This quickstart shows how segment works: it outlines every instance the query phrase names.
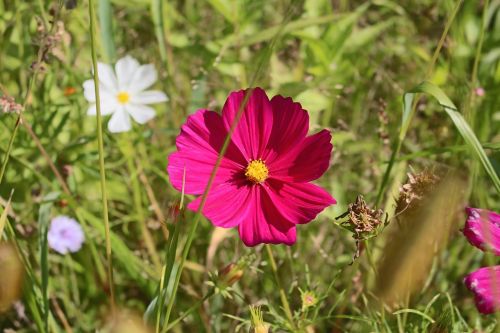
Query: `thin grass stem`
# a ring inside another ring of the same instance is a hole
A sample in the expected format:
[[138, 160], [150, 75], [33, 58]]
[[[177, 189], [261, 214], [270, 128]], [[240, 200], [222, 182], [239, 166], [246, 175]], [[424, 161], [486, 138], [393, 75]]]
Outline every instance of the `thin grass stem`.
[[93, 77], [95, 89], [96, 105], [97, 133], [98, 143], [99, 159], [100, 179], [103, 214], [103, 216], [105, 227], [106, 251], [106, 255], [108, 263], [107, 268], [109, 289], [111, 301], [110, 301], [113, 314], [115, 316], [116, 311], [113, 276], [112, 252], [110, 236], [110, 228], [108, 212], [105, 171], [104, 158], [102, 120], [99, 90], [99, 81], [96, 48], [96, 17], [93, 0], [89, 0], [90, 35], [91, 41], [91, 50], [93, 70]]
[[278, 273], [276, 262], [275, 262], [272, 250], [270, 245], [266, 243], [265, 247], [269, 258], [271, 269], [273, 272], [274, 277], [279, 290], [280, 298], [282, 305], [290, 325], [293, 330], [297, 329], [294, 321], [293, 316], [285, 291], [282, 286]]

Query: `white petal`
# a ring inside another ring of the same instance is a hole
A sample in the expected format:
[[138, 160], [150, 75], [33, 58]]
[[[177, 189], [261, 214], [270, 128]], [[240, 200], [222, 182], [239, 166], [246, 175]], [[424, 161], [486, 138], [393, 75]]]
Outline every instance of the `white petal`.
[[87, 111], [87, 115], [91, 116], [95, 116], [96, 114], [96, 104], [92, 104], [92, 106], [91, 104]]
[[90, 102], [95, 102], [95, 93], [94, 82], [91, 78], [90, 80], [86, 80], [83, 84], [84, 92], [84, 97]]
[[129, 85], [130, 92], [135, 93], [139, 92], [149, 87], [156, 82], [157, 78], [157, 72], [153, 65], [149, 64], [150, 65], [143, 65], [138, 68], [135, 72]]
[[[117, 102], [116, 95], [116, 93], [110, 91], [105, 87], [101, 85], [100, 88], [100, 99], [102, 104], [108, 104], [112, 103], [114, 106]], [[88, 101], [92, 103], [96, 103], [95, 92], [94, 84], [93, 80], [88, 80], [83, 83], [84, 90], [84, 95], [87, 100]]]
[[[119, 104], [112, 99], [101, 99], [101, 115], [104, 116], [112, 114], [117, 109], [118, 105]], [[95, 116], [96, 114], [96, 104], [94, 103], [88, 108], [87, 115], [90, 115]]]
[[108, 123], [108, 130], [113, 133], [125, 132], [130, 130], [131, 128], [130, 116], [129, 115], [125, 110], [124, 108], [120, 107], [112, 116], [109, 122]]
[[143, 124], [154, 118], [156, 115], [156, 113], [154, 109], [148, 106], [135, 104], [129, 104], [125, 107], [127, 111], [137, 123], [142, 124]]
[[[100, 91], [101, 107], [101, 115], [106, 116], [113, 113], [118, 107], [118, 101], [115, 96], [110, 93], [106, 90], [105, 91], [104, 89]], [[90, 116], [95, 116], [97, 111], [95, 105], [96, 105], [95, 101], [93, 102], [86, 113]]]
[[168, 98], [166, 94], [160, 91], [144, 91], [132, 95], [131, 98], [131, 103], [138, 104], [152, 104], [164, 102], [168, 101]]
[[139, 62], [133, 57], [128, 55], [118, 60], [115, 66], [115, 69], [118, 82], [118, 86], [121, 92], [127, 90], [135, 72], [140, 66]]
[[112, 67], [110, 65], [102, 63], [98, 63], [98, 73], [100, 84], [101, 85], [108, 90], [115, 93], [118, 92], [118, 85], [116, 77]]

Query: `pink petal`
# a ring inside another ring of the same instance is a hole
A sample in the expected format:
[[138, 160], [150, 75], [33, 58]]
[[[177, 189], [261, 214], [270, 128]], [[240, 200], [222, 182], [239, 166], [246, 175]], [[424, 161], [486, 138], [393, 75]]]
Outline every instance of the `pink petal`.
[[468, 208], [466, 209], [468, 216], [463, 232], [470, 243], [475, 246], [484, 251], [491, 250], [495, 255], [500, 256], [500, 215], [494, 212], [486, 210], [474, 208]]
[[[199, 110], [194, 114], [189, 116], [186, 122], [181, 128], [181, 132], [176, 140], [178, 151], [171, 154], [168, 158], [168, 165], [167, 169], [171, 182], [176, 189], [181, 192], [184, 168], [186, 172], [185, 192], [189, 194], [202, 194], [204, 191], [217, 159], [227, 132], [224, 127], [220, 115], [212, 111], [204, 110]], [[242, 170], [246, 164], [245, 160], [234, 144], [230, 143], [225, 155], [217, 172], [216, 178], [213, 185], [230, 178], [237, 172]]]
[[479, 311], [484, 314], [489, 314], [500, 310], [500, 266], [495, 266], [493, 267], [483, 267], [471, 273], [465, 277], [464, 282], [468, 289], [472, 291], [475, 295], [475, 299], [476, 305]]
[[265, 92], [260, 88], [255, 88], [231, 93], [224, 106], [222, 112], [222, 116], [226, 130], [230, 129], [235, 120], [240, 108], [245, 100], [246, 94], [249, 94], [243, 111], [231, 138], [247, 160], [262, 158], [266, 146], [268, 142], [273, 124], [273, 113], [271, 105]]
[[304, 224], [309, 222], [315, 218], [319, 213], [329, 206], [336, 203], [336, 200], [327, 192], [322, 188], [313, 184], [307, 183], [288, 183], [276, 180], [268, 180], [269, 187], [266, 189], [270, 199], [285, 218], [295, 224]]
[[306, 138], [300, 143], [291, 148], [286, 154], [278, 156], [275, 160], [269, 163], [269, 177], [283, 181], [296, 182], [308, 182], [317, 179], [322, 176], [329, 166], [332, 148], [331, 139], [331, 134], [327, 129]]
[[280, 244], [293, 245], [296, 240], [296, 229], [295, 225], [285, 219], [280, 213], [265, 191], [261, 186], [251, 186], [251, 197], [248, 203], [249, 207], [247, 215], [238, 226], [240, 237], [246, 246], [252, 247], [262, 243], [273, 244]]
[[263, 158], [266, 162], [270, 163], [278, 156], [293, 148], [303, 140], [305, 139], [309, 128], [309, 117], [307, 111], [305, 111], [299, 103], [294, 103], [292, 99], [277, 95], [270, 100], [273, 112], [273, 125], [271, 134], [265, 155]]
[[[251, 184], [250, 186], [241, 182], [234, 181], [232, 182], [224, 182], [212, 187], [208, 195], [202, 210], [203, 215], [209, 219], [213, 225], [225, 228], [231, 228], [240, 224], [249, 214], [249, 209], [253, 206], [249, 203], [251, 200]], [[201, 195], [187, 206], [190, 210], [197, 211], [201, 202]]]

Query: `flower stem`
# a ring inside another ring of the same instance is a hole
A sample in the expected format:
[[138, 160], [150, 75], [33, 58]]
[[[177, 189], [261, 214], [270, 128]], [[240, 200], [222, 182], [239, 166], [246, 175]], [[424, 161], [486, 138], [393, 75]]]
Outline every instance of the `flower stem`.
[[208, 299], [215, 294], [214, 290], [210, 290], [202, 299], [199, 300], [181, 315], [166, 327], [166, 330], [168, 330], [174, 327], [174, 326], [185, 318], [193, 312], [199, 307]]
[[291, 309], [284, 290], [281, 284], [278, 273], [276, 263], [274, 259], [271, 246], [267, 243], [265, 246], [270, 262], [271, 267], [279, 290], [281, 302], [286, 315], [289, 322], [292, 328], [292, 329], [296, 329], [295, 323], [293, 317]]
[[96, 45], [96, 17], [93, 0], [89, 0], [90, 33], [91, 43], [91, 50], [93, 69], [93, 77], [95, 89], [96, 105], [97, 132], [99, 156], [100, 179], [103, 210], [103, 215], [105, 226], [106, 254], [108, 265], [107, 264], [109, 290], [111, 299], [111, 306], [113, 314], [114, 315], [116, 311], [115, 306], [115, 301], [113, 277], [112, 254], [110, 235], [110, 228], [108, 214], [105, 171], [104, 160], [103, 134], [102, 127], [102, 119], [100, 106], [99, 85], [99, 81], [97, 64]]

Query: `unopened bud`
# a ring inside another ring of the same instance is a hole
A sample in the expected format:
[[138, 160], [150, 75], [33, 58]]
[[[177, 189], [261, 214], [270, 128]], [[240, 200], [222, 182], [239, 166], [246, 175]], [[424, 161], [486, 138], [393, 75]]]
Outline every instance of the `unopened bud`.
[[242, 278], [244, 272], [243, 271], [237, 264], [231, 263], [221, 270], [219, 272], [220, 279], [222, 283], [223, 283], [227, 286], [231, 286]]
[[252, 325], [254, 329], [254, 333], [268, 333], [269, 331], [269, 324], [265, 323], [263, 320], [263, 316], [262, 311], [260, 306], [250, 306], [251, 320]]

